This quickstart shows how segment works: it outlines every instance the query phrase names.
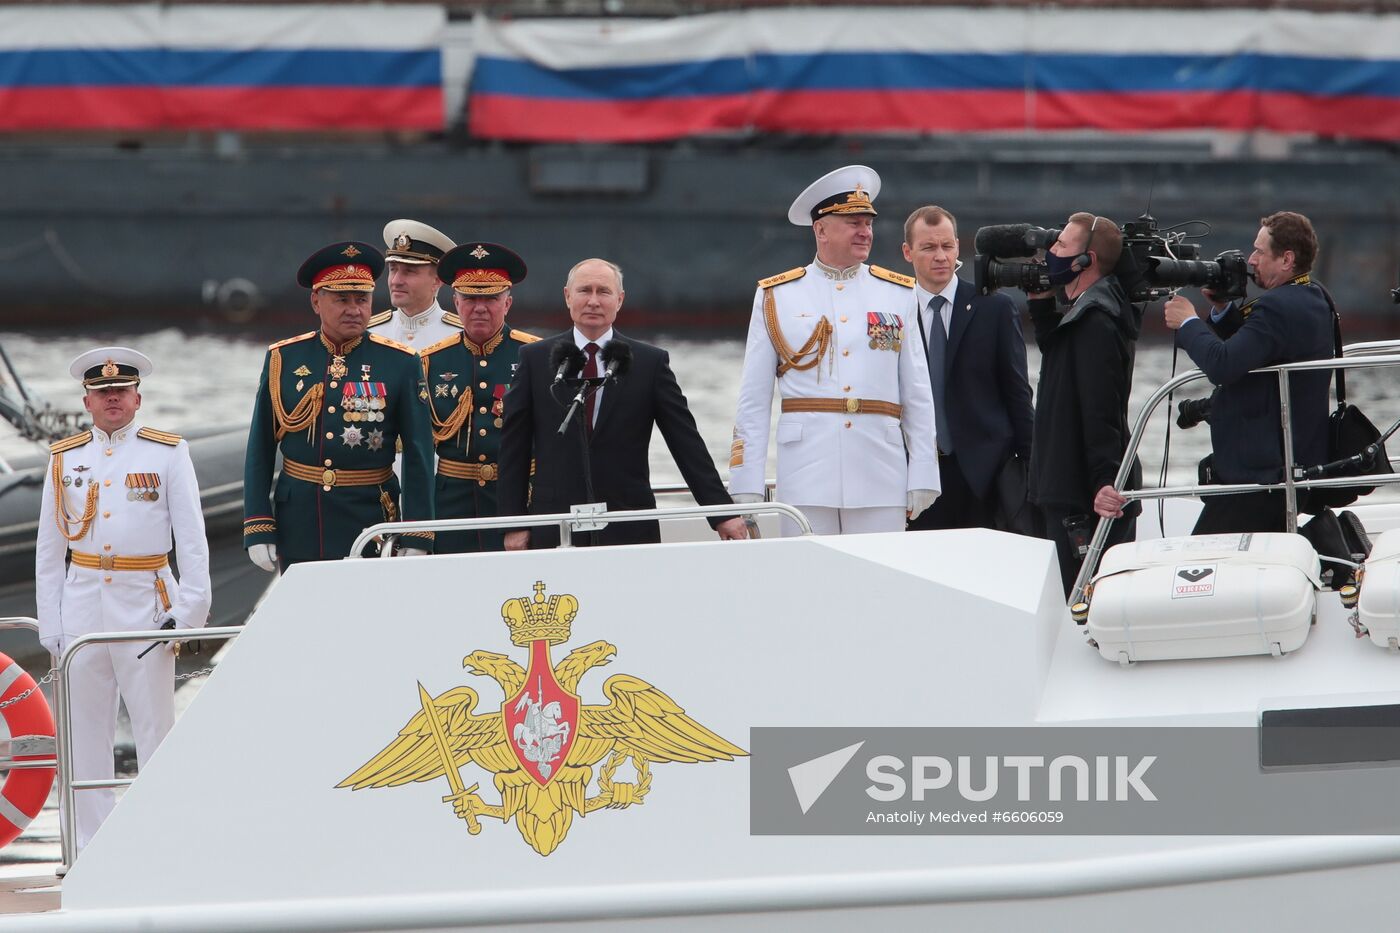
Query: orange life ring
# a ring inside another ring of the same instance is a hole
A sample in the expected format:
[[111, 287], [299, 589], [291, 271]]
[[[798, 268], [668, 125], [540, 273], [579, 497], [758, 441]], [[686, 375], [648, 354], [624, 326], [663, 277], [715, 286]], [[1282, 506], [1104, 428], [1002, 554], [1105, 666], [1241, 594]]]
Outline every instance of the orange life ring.
[[[13, 761], [30, 761], [54, 758], [55, 725], [48, 703], [32, 677], [19, 665], [4, 654], [0, 654], [0, 704], [9, 701], [27, 691], [32, 691], [24, 700], [3, 707], [0, 711], [9, 729]], [[10, 769], [0, 792], [0, 847], [12, 843], [39, 813], [47, 799], [55, 778], [56, 767]], [[31, 746], [31, 754], [13, 754], [17, 750], [23, 750], [25, 745]]]

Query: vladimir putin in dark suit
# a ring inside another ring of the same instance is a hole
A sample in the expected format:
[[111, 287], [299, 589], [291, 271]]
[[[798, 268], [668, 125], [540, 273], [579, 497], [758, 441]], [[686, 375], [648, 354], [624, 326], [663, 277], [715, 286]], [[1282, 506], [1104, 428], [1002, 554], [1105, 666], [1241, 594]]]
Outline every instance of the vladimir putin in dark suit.
[[1033, 426], [1033, 411], [1027, 374], [1026, 347], [1017, 308], [1006, 294], [976, 297], [973, 285], [955, 276], [959, 251], [955, 217], [943, 208], [928, 205], [915, 211], [905, 222], [904, 257], [913, 265], [917, 281], [915, 319], [908, 332], [918, 335], [926, 351], [934, 400], [942, 494], [932, 507], [908, 525], [911, 530], [922, 530], [994, 526], [996, 492], [995, 480], [1013, 455], [1029, 464]]
[[[658, 426], [696, 501], [703, 505], [731, 504], [672, 371], [667, 351], [623, 336], [612, 328], [624, 298], [621, 269], [606, 260], [588, 259], [573, 267], [566, 282], [565, 296], [574, 328], [520, 349], [518, 370], [504, 399], [504, 417], [498, 486], [499, 515], [567, 513], [571, 505], [601, 500], [613, 511], [654, 508], [647, 455], [654, 425]], [[595, 377], [605, 371], [604, 350], [612, 341], [626, 342], [632, 354], [626, 376], [599, 389], [562, 437], [556, 432], [565, 410], [550, 392], [555, 375], [550, 363], [555, 347], [562, 342], [574, 342], [588, 361], [582, 374]], [[614, 523], [596, 534], [599, 545], [659, 542], [658, 522]], [[558, 528], [539, 527], [507, 532], [504, 542], [507, 551], [558, 546]], [[748, 537], [743, 518], [711, 519], [722, 540]], [[584, 483], [584, 455], [578, 432], [585, 431], [593, 488], [591, 500]]]

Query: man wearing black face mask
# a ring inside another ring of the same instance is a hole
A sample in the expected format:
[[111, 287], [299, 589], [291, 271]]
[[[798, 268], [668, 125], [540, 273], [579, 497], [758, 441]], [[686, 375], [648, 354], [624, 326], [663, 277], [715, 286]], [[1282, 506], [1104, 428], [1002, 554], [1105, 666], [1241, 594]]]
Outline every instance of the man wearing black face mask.
[[[1063, 583], [1067, 596], [1084, 557], [1080, 550], [1092, 534], [1096, 516], [1116, 518], [1106, 545], [1133, 540], [1138, 503], [1127, 504], [1112, 488], [1129, 438], [1127, 410], [1140, 316], [1112, 272], [1122, 251], [1121, 231], [1109, 219], [1082, 212], [1073, 214], [1046, 256], [1051, 282], [1062, 289], [1063, 304], [1050, 292], [1029, 295], [1029, 308], [1042, 358], [1036, 401], [1028, 497], [1039, 508], [1047, 537], [1056, 543]], [[1130, 486], [1140, 483], [1140, 468], [1135, 461]]]

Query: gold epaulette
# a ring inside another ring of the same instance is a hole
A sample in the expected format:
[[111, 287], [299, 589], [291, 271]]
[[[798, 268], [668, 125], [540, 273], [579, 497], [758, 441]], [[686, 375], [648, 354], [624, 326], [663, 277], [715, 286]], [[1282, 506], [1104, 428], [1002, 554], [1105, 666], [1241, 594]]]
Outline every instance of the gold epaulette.
[[368, 325], [370, 327], [377, 326], [387, 322], [392, 319], [394, 313], [392, 309], [372, 315], [369, 320]]
[[768, 278], [762, 279], [757, 283], [760, 288], [769, 288], [792, 281], [796, 280], [804, 276], [807, 271], [806, 267], [799, 267]]
[[61, 453], [74, 448], [79, 447], [89, 442], [92, 438], [92, 434], [91, 429], [57, 441], [50, 445], [50, 454], [56, 454]]
[[915, 284], [915, 279], [911, 276], [895, 272], [891, 270], [873, 264], [869, 266], [871, 274], [877, 278], [908, 288], [913, 288]]
[[420, 356], [425, 358], [436, 352], [461, 343], [462, 336], [459, 334], [445, 338], [419, 351]]
[[509, 335], [518, 342], [527, 344], [537, 342], [543, 339], [542, 337], [512, 328]]
[[141, 427], [137, 433], [138, 437], [155, 442], [171, 446], [175, 446], [179, 444], [182, 439], [180, 435], [163, 431], [148, 427]]
[[294, 343], [309, 339], [317, 335], [315, 330], [276, 342], [269, 345], [268, 350], [275, 350]]
[[454, 327], [461, 328], [461, 321], [459, 316], [456, 312], [448, 311], [443, 314], [441, 319], [444, 323]]
[[368, 336], [371, 341], [378, 344], [391, 347], [411, 355], [417, 355], [417, 351], [406, 345], [375, 333], [369, 333]]

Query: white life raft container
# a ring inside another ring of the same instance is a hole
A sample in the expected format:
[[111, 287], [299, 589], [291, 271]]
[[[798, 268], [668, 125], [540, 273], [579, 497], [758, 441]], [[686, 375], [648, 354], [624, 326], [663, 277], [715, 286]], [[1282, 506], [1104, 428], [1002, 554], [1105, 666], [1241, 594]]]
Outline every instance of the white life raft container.
[[1316, 552], [1300, 534], [1256, 533], [1176, 537], [1122, 544], [1108, 550], [1093, 581], [1086, 631], [1104, 658], [1126, 664], [1132, 661], [1224, 657], [1263, 654], [1281, 655], [1302, 646], [1315, 615], [1320, 566]]
[[1382, 533], [1376, 540], [1364, 566], [1357, 605], [1357, 621], [1368, 632], [1373, 643], [1381, 647], [1395, 649], [1400, 647], [1400, 528]]

